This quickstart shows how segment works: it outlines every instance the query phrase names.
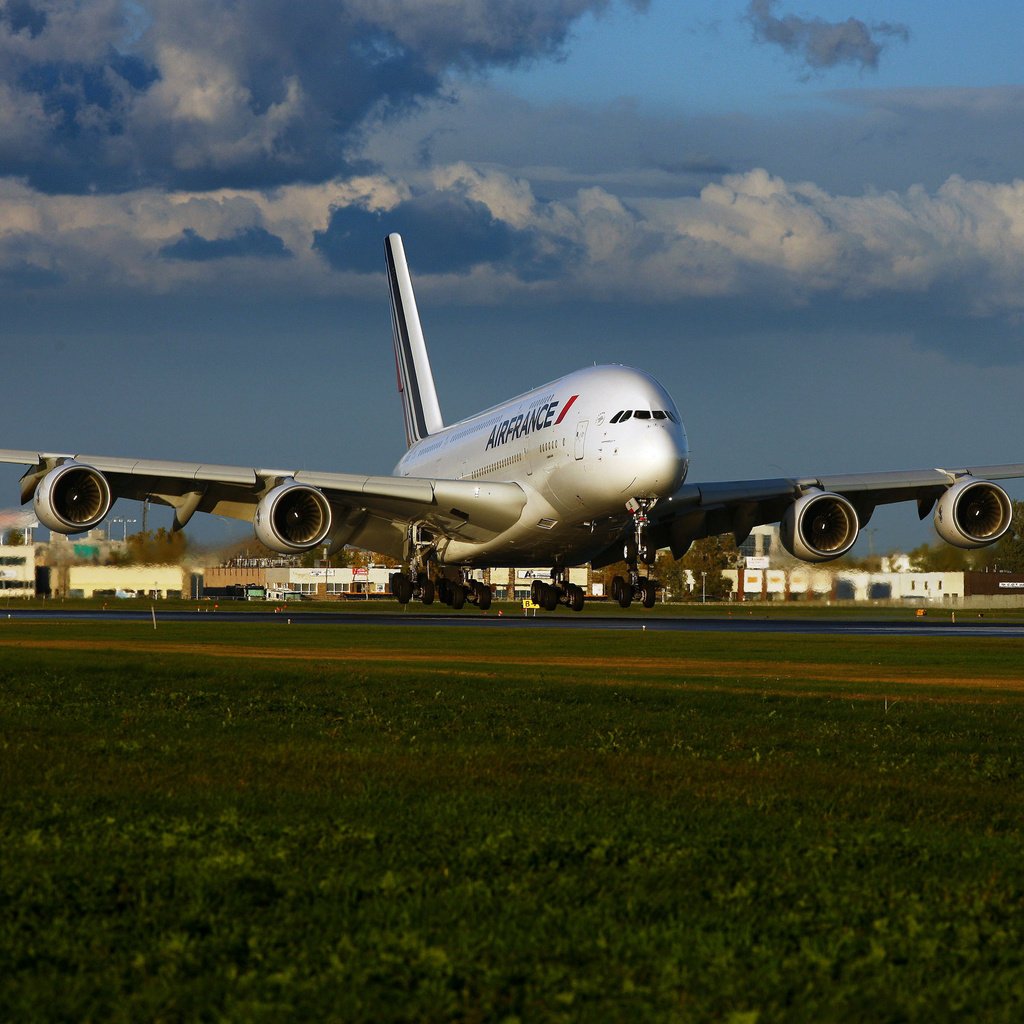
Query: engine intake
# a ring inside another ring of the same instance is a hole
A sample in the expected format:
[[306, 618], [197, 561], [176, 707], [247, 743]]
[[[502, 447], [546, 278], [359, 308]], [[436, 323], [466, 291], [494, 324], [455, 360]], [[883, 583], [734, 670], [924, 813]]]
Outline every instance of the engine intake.
[[1005, 534], [1011, 525], [1013, 511], [1010, 499], [1002, 488], [988, 481], [965, 478], [948, 488], [939, 500], [934, 515], [934, 525], [940, 537], [949, 544], [966, 549], [983, 547], [996, 542]]
[[37, 518], [52, 531], [64, 534], [72, 534], [86, 531], [98, 525], [107, 515], [113, 503], [110, 487], [104, 475], [91, 466], [68, 460], [45, 475], [37, 486], [34, 495], [34, 507]]
[[852, 504], [840, 495], [828, 492], [812, 491], [797, 499], [787, 510], [780, 524], [780, 539], [787, 551], [794, 556], [808, 562], [821, 562], [838, 558], [850, 550], [857, 538], [860, 528], [857, 514]]
[[292, 482], [276, 486], [264, 496], [257, 505], [254, 518], [254, 528], [257, 539], [269, 548], [284, 553], [304, 552], [322, 543], [330, 531], [332, 519], [329, 503], [321, 491], [316, 488]]

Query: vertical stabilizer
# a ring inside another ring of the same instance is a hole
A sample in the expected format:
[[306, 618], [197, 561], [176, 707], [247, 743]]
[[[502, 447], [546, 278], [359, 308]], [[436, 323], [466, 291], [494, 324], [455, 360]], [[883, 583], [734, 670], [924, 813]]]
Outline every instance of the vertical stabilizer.
[[392, 233], [384, 241], [391, 303], [398, 386], [402, 397], [406, 423], [407, 440], [409, 445], [443, 429], [443, 423], [421, 326], [410, 276], [400, 235]]

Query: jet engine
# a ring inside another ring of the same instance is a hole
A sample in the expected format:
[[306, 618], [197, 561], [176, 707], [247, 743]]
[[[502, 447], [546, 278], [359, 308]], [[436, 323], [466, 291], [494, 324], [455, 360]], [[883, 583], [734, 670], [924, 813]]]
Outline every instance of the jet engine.
[[107, 515], [113, 502], [109, 485], [104, 475], [94, 468], [71, 459], [50, 471], [39, 481], [34, 494], [34, 509], [38, 520], [51, 530], [63, 534], [72, 534], [86, 531], [98, 525]]
[[860, 527], [856, 511], [848, 500], [837, 494], [812, 490], [796, 500], [787, 510], [780, 524], [780, 539], [787, 552], [806, 562], [822, 562], [837, 558], [849, 551], [857, 539]]
[[940, 537], [951, 545], [966, 549], [978, 548], [997, 542], [1010, 527], [1012, 519], [1012, 506], [1009, 497], [1002, 488], [988, 481], [972, 479], [968, 477], [949, 487], [938, 501], [934, 516], [934, 525]]
[[254, 526], [257, 539], [269, 548], [284, 553], [304, 552], [322, 543], [330, 531], [332, 518], [329, 502], [319, 489], [292, 481], [283, 483], [269, 491], [259, 502], [255, 511]]

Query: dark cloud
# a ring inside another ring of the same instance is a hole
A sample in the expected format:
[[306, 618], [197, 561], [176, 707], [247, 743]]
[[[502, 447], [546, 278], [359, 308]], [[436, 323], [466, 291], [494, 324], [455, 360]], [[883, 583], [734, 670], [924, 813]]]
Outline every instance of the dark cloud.
[[384, 214], [352, 206], [333, 210], [328, 227], [315, 235], [313, 246], [334, 269], [373, 272], [380, 270], [382, 241], [386, 234], [395, 230], [404, 236], [417, 270], [423, 273], [463, 273], [482, 263], [506, 262], [521, 245], [516, 232], [507, 225], [495, 219], [483, 204], [458, 195], [434, 192], [405, 202]]
[[[352, 169], [345, 156], [366, 124], [398, 113], [442, 92], [452, 71], [476, 72], [560, 53], [574, 22], [586, 13], [602, 13], [613, 0], [302, 0], [102, 0], [10, 0], [0, 11], [0, 174], [23, 176], [34, 187], [49, 191], [117, 191], [151, 185], [174, 188], [261, 187], [325, 180]], [[642, 9], [647, 0], [621, 0]]]
[[315, 232], [313, 247], [335, 271], [377, 272], [381, 265], [381, 247], [384, 236], [393, 230], [403, 235], [414, 271], [424, 274], [463, 274], [484, 263], [513, 273], [522, 281], [538, 281], [564, 276], [581, 255], [574, 241], [544, 235], [534, 228], [518, 229], [495, 217], [484, 204], [457, 192], [434, 192], [413, 197], [382, 214], [353, 206], [334, 209], [326, 230]]
[[240, 231], [228, 238], [207, 239], [191, 229], [185, 229], [179, 240], [160, 249], [159, 253], [162, 257], [192, 262], [203, 262], [235, 257], [274, 259], [292, 258], [292, 254], [281, 239], [262, 228], [255, 227]]
[[20, 262], [10, 266], [0, 268], [0, 281], [14, 288], [31, 291], [58, 287], [66, 282], [65, 276], [59, 272], [50, 268], [26, 262]]
[[804, 18], [794, 15], [776, 17], [773, 12], [778, 0], [751, 0], [747, 13], [747, 19], [753, 27], [756, 40], [777, 45], [787, 52], [799, 56], [812, 70], [822, 70], [842, 64], [858, 65], [863, 68], [876, 68], [886, 37], [899, 39], [905, 42], [909, 39], [909, 29], [904, 24], [880, 23], [870, 26], [852, 16], [841, 22], [828, 22], [818, 18]]

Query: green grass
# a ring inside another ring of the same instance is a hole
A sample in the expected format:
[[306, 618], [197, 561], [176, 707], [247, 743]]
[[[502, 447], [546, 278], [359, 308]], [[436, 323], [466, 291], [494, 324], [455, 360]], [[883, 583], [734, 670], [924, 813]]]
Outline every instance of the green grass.
[[217, 624], [0, 624], [0, 1020], [688, 1021], [1017, 1020], [1024, 1006], [1024, 642], [1015, 640], [523, 631]]

